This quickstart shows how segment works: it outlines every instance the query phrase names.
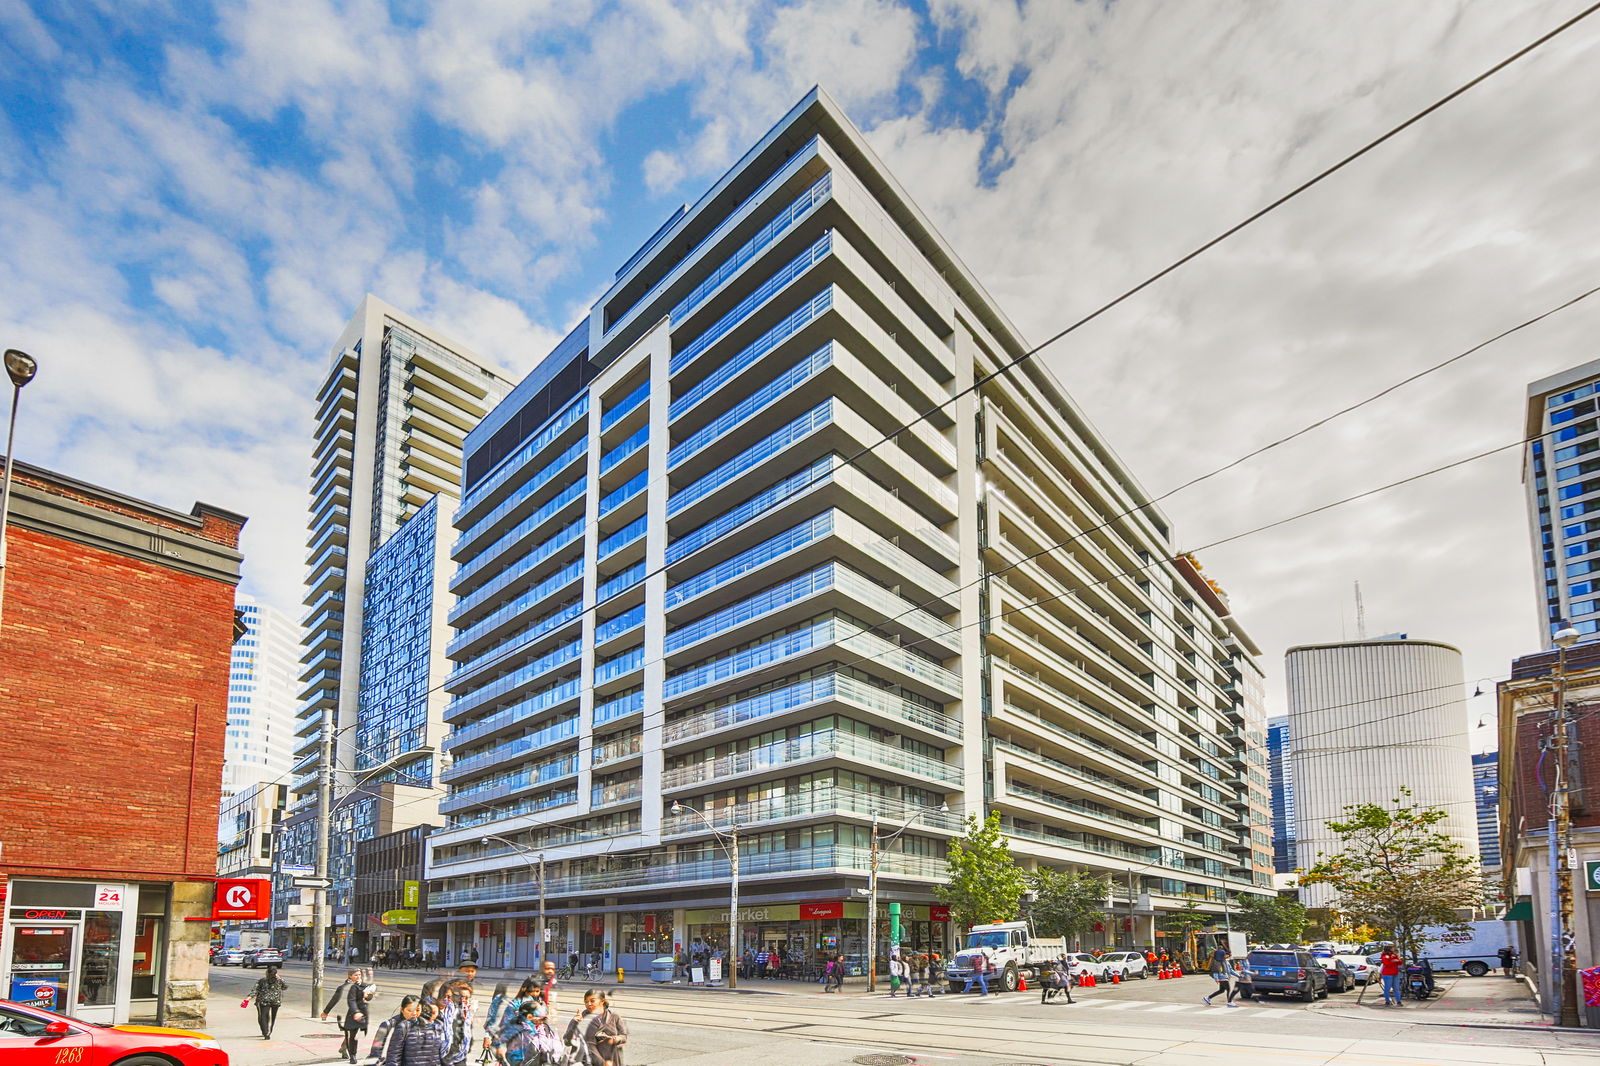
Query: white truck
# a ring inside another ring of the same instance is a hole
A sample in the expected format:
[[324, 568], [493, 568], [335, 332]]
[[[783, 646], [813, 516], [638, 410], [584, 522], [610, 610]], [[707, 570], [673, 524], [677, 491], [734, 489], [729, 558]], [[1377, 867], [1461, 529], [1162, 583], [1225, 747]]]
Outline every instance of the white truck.
[[1508, 924], [1497, 919], [1465, 923], [1459, 930], [1444, 925], [1429, 927], [1423, 931], [1421, 953], [1435, 971], [1460, 970], [1474, 977], [1481, 977], [1500, 967], [1499, 949], [1512, 944]]
[[251, 930], [228, 929], [223, 932], [223, 950], [255, 951], [270, 946], [270, 933], [265, 931]]
[[975, 924], [965, 936], [963, 944], [946, 965], [945, 976], [951, 992], [961, 991], [973, 969], [973, 958], [982, 953], [988, 960], [992, 987], [1009, 992], [1018, 989], [1021, 971], [1025, 969], [1036, 971], [1046, 963], [1065, 954], [1067, 949], [1063, 938], [1044, 938], [1036, 936], [1026, 921]]

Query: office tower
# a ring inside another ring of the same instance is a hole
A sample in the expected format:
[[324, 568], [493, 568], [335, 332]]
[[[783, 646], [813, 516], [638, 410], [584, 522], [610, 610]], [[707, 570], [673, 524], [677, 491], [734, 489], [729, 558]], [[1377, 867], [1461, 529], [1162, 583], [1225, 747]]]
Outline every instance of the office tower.
[[1600, 417], [1596, 417], [1600, 394], [1600, 360], [1595, 360], [1529, 384], [1524, 435], [1532, 441], [1526, 446], [1523, 477], [1530, 513], [1535, 572], [1540, 583], [1539, 610], [1543, 647], [1553, 649], [1551, 635], [1568, 619], [1586, 643], [1600, 634]]
[[[288, 775], [294, 742], [299, 645], [299, 629], [286, 615], [251, 598], [240, 595], [237, 606], [238, 616], [246, 631], [234, 644], [229, 689], [227, 735], [222, 783], [222, 800], [256, 783], [285, 781]], [[219, 840], [227, 838], [219, 832]]]
[[967, 816], [999, 811], [1021, 861], [1113, 874], [1115, 906], [1088, 941], [1151, 942], [1154, 914], [1197, 894], [1221, 911], [1222, 892], [1269, 887], [1272, 867], [1258, 652], [1193, 558], [1175, 558], [1167, 520], [1038, 360], [972, 387], [1025, 352], [1025, 343], [832, 102], [814, 90], [697, 202], [673, 216], [619, 271], [588, 316], [468, 438], [457, 529], [446, 828], [429, 836], [430, 913], [448, 919], [451, 950], [472, 946], [486, 965], [530, 966], [540, 856], [553, 950], [605, 951], [604, 967], [638, 968], [674, 946], [728, 946], [729, 866], [717, 833], [740, 827], [742, 949], [772, 946], [794, 955], [863, 954], [872, 819], [896, 839], [880, 857], [880, 900], [898, 905], [907, 943], [945, 944], [949, 916], [930, 891], [944, 877], [946, 844]]
[[1476, 812], [1478, 845], [1481, 864], [1487, 868], [1499, 867], [1501, 863], [1499, 836], [1499, 769], [1497, 752], [1474, 753], [1471, 758]]
[[1280, 874], [1290, 873], [1297, 869], [1295, 841], [1296, 837], [1294, 784], [1292, 766], [1292, 739], [1287, 716], [1279, 716], [1268, 721], [1267, 742], [1272, 811], [1272, 830], [1275, 871]]
[[[335, 800], [332, 810], [330, 907], [337, 950], [365, 950], [371, 930], [353, 910], [356, 842], [437, 820], [438, 783], [435, 762], [442, 724], [448, 536], [466, 435], [512, 384], [473, 353], [369, 295], [333, 347], [330, 369], [317, 393], [303, 643], [300, 658], [300, 703], [289, 813], [282, 835], [277, 883], [280, 910], [288, 920], [290, 880], [280, 867], [314, 862], [318, 747], [324, 727], [335, 734]], [[305, 936], [303, 911], [296, 913], [297, 938]]]
[[[1476, 857], [1478, 841], [1460, 651], [1444, 643], [1396, 637], [1293, 647], [1285, 654], [1297, 826], [1296, 848], [1299, 867], [1306, 868], [1340, 849], [1337, 836], [1326, 824], [1343, 816], [1347, 806], [1369, 802], [1387, 804], [1401, 797], [1402, 786], [1411, 790], [1410, 804], [1442, 808], [1448, 816], [1438, 826]], [[1324, 885], [1301, 887], [1300, 900], [1311, 907], [1329, 907], [1333, 893]]]

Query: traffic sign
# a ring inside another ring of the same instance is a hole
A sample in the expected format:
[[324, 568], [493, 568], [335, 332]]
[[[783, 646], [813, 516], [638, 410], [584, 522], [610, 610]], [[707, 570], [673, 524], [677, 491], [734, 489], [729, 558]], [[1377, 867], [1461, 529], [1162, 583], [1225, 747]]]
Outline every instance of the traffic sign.
[[315, 873], [315, 866], [307, 864], [284, 864], [279, 867], [280, 872], [293, 875], [308, 875]]
[[297, 877], [294, 881], [294, 887], [302, 889], [325, 889], [331, 887], [331, 880], [326, 878], [304, 877]]

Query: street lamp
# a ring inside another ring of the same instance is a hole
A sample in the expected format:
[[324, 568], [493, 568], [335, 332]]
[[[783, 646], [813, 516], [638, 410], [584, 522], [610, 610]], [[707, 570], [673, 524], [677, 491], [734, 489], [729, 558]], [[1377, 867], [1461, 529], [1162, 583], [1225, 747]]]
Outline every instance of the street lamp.
[[728, 959], [728, 985], [729, 989], [737, 987], [737, 965], [740, 957], [738, 908], [739, 894], [739, 861], [738, 840], [739, 826], [735, 821], [726, 834], [716, 828], [703, 812], [675, 800], [670, 808], [671, 813], [680, 814], [686, 811], [695, 815], [709, 828], [729, 859], [731, 874]]
[[[318, 815], [316, 825], [316, 845], [312, 910], [312, 960], [311, 991], [313, 1012], [321, 1008], [327, 946], [327, 896], [330, 885], [330, 842], [332, 817], [335, 806], [332, 797], [336, 769], [333, 757], [334, 734], [345, 730], [334, 730], [332, 710], [325, 707], [320, 743], [318, 774]], [[433, 746], [425, 746], [411, 751], [400, 753], [361, 773], [361, 777], [350, 784], [346, 799], [371, 777], [391, 769], [398, 763], [433, 754]], [[359, 771], [341, 770], [352, 774]]]
[[878, 909], [878, 881], [880, 845], [891, 843], [907, 831], [918, 818], [930, 813], [949, 813], [948, 803], [942, 803], [936, 808], [932, 807], [922, 808], [913, 813], [897, 830], [880, 840], [878, 813], [872, 815], [869, 883], [868, 958], [868, 992], [875, 992], [877, 949], [876, 925]]
[[1571, 850], [1570, 783], [1568, 775], [1568, 745], [1569, 719], [1566, 695], [1566, 652], [1581, 639], [1580, 632], [1564, 623], [1551, 639], [1558, 649], [1555, 675], [1555, 786], [1550, 795], [1550, 822], [1547, 836], [1552, 882], [1551, 962], [1553, 969], [1551, 1014], [1560, 1026], [1575, 1027], [1579, 1025], [1577, 1006], [1577, 970], [1574, 938], [1571, 931], [1574, 906], [1571, 863], [1566, 859]]
[[37, 368], [36, 362], [31, 356], [17, 349], [6, 349], [3, 358], [5, 370], [14, 387], [9, 420], [9, 427], [3, 476], [0, 480], [0, 607], [2, 607], [5, 584], [6, 546], [6, 524], [8, 520], [9, 504], [13, 473], [15, 430], [21, 389], [34, 378]]
[[536, 860], [539, 893], [538, 908], [538, 933], [536, 937], [536, 968], [544, 961], [547, 932], [546, 927], [546, 896], [545, 855], [541, 850], [534, 859], [532, 851], [519, 843], [502, 836], [494, 835], [485, 835], [480, 838], [480, 844], [487, 844], [492, 840], [499, 841], [512, 848], [525, 858], [532, 870]]

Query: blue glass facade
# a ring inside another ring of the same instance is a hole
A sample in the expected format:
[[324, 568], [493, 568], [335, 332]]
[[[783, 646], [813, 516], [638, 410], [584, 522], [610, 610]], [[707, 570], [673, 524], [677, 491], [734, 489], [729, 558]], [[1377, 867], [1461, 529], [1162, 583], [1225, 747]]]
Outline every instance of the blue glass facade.
[[1498, 752], [1485, 752], [1472, 755], [1472, 766], [1480, 858], [1481, 864], [1487, 868], [1501, 865], [1499, 830], [1499, 797]]
[[[426, 744], [435, 564], [438, 532], [438, 499], [430, 500], [371, 557], [366, 570], [355, 769], [364, 771]], [[409, 783], [430, 784], [427, 766], [406, 766]]]
[[1267, 747], [1270, 775], [1274, 868], [1277, 873], [1292, 873], [1297, 867], [1296, 844], [1296, 814], [1291, 759], [1292, 750], [1289, 721], [1285, 716], [1271, 720], [1268, 724]]

